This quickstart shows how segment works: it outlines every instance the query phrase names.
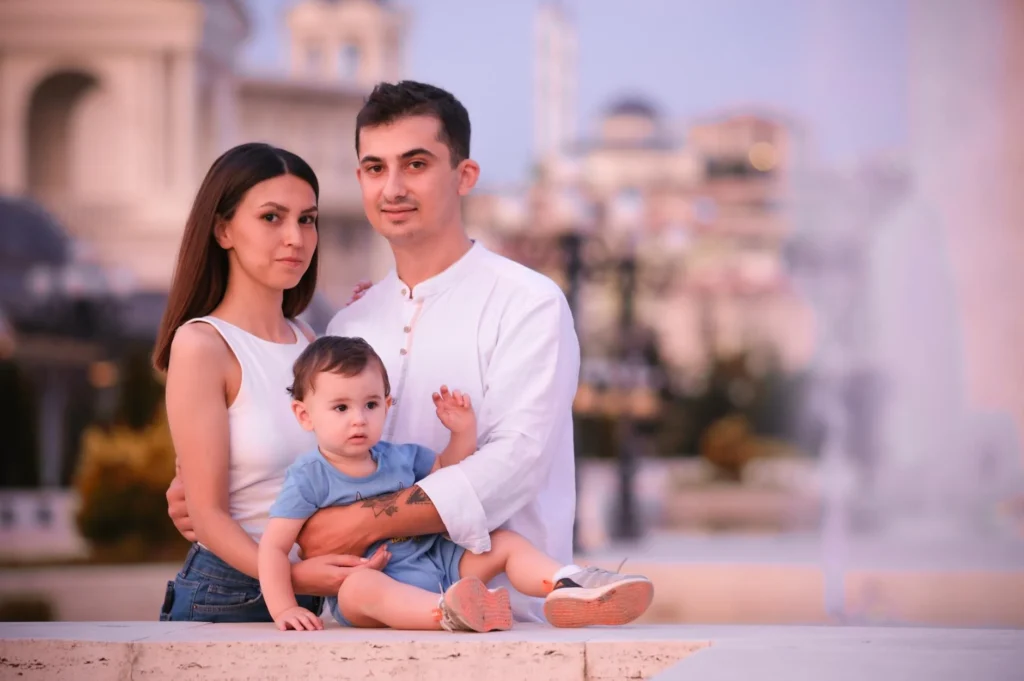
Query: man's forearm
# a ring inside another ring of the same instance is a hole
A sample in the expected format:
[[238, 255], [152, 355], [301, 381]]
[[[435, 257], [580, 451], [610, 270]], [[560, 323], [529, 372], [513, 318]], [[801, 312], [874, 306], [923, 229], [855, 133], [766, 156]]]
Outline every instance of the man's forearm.
[[317, 512], [306, 523], [298, 539], [304, 558], [330, 554], [365, 555], [370, 545], [377, 541], [391, 537], [416, 536], [444, 532], [445, 527], [428, 496], [417, 485], [408, 489], [363, 500], [347, 506], [325, 509]]

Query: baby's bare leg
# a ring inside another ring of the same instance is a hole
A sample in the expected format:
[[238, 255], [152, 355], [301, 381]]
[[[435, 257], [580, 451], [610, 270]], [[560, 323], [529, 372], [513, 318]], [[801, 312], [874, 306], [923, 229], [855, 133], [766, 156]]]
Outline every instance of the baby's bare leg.
[[519, 534], [506, 530], [498, 530], [491, 534], [491, 550], [483, 554], [473, 554], [467, 551], [459, 561], [460, 577], [477, 577], [486, 583], [503, 572], [507, 573], [512, 586], [521, 593], [531, 596], [541, 597], [549, 593], [553, 576], [563, 566], [543, 553]]
[[366, 569], [354, 572], [344, 580], [338, 594], [340, 611], [355, 627], [375, 628], [384, 627], [409, 630], [440, 630], [441, 626], [435, 614], [440, 596], [416, 587], [401, 583], [377, 570]]

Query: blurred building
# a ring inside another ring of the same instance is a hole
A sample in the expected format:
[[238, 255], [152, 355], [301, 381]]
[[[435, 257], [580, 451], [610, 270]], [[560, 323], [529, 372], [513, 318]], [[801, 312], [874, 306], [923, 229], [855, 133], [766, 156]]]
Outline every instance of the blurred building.
[[105, 267], [128, 266], [137, 290], [160, 292], [168, 285], [183, 224], [199, 181], [217, 155], [239, 142], [259, 140], [279, 145], [307, 158], [321, 179], [322, 290], [332, 299], [347, 283], [380, 269], [387, 254], [370, 239], [353, 174], [354, 116], [373, 82], [400, 76], [403, 17], [386, 3], [369, 0], [306, 1], [298, 3], [286, 16], [291, 63], [281, 76], [248, 75], [239, 65], [239, 52], [250, 31], [249, 15], [242, 0], [181, 0], [177, 2], [83, 2], [79, 0], [9, 0], [0, 4], [0, 193], [36, 200]]
[[[529, 186], [474, 196], [467, 202], [468, 221], [473, 230], [497, 249], [562, 281], [575, 295], [584, 356], [607, 357], [621, 340], [624, 306], [633, 306], [636, 325], [652, 332], [662, 359], [678, 380], [699, 379], [713, 357], [745, 352], [765, 354], [791, 368], [807, 361], [811, 345], [810, 312], [789, 287], [782, 260], [782, 247], [791, 230], [790, 205], [791, 173], [801, 134], [790, 120], [756, 111], [727, 112], [689, 123], [680, 131], [646, 97], [626, 97], [612, 103], [588, 133], [575, 134], [575, 38], [573, 24], [556, 4], [543, 4], [536, 20], [536, 169]], [[578, 281], [567, 281], [566, 235], [582, 238]], [[624, 299], [622, 265], [635, 269], [635, 285]]]

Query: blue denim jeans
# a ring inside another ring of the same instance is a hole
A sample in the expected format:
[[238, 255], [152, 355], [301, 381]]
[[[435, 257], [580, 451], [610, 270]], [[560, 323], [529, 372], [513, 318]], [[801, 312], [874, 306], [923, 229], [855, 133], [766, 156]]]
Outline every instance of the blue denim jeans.
[[[176, 579], [167, 583], [164, 601], [160, 614], [160, 621], [191, 621], [231, 623], [248, 622], [269, 622], [273, 621], [263, 598], [258, 581], [235, 569], [198, 544], [193, 544]], [[299, 605], [319, 615], [323, 604], [323, 597], [297, 596]]]

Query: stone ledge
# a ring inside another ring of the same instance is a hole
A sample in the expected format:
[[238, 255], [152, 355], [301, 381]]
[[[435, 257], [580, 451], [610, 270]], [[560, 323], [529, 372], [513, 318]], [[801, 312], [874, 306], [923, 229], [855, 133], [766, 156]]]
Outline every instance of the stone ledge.
[[626, 679], [652, 679], [656, 681], [720, 681], [751, 678], [796, 681], [892, 681], [909, 679], [1009, 681], [1019, 679], [1024, 665], [1024, 630], [853, 627], [743, 626], [644, 626], [563, 630], [520, 624], [514, 631], [483, 635], [359, 630], [331, 627], [321, 632], [280, 632], [267, 625], [219, 625], [184, 623], [128, 622], [124, 623], [0, 623], [0, 679], [109, 681], [181, 679], [372, 679], [440, 681], [512, 681], [608, 681]]
[[600, 681], [650, 678], [709, 643], [706, 639], [682, 637], [679, 626], [635, 626], [613, 629], [556, 630], [538, 625], [518, 625], [514, 631], [482, 635], [441, 633], [355, 630], [332, 626], [320, 632], [281, 632], [266, 624], [224, 624], [131, 622], [123, 623], [0, 623], [0, 679], [120, 681], [130, 679], [189, 681], [193, 679], [358, 680], [383, 677], [390, 680], [455, 681], [459, 680]]

